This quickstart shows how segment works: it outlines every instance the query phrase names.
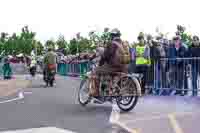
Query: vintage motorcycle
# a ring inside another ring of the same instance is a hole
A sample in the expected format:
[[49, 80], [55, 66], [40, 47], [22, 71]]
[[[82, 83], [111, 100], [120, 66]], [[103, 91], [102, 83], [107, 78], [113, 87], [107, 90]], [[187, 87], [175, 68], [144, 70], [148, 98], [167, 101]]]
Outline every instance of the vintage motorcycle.
[[48, 66], [44, 73], [44, 78], [45, 76], [44, 81], [46, 82], [46, 86], [51, 85], [49, 86], [53, 87], [56, 73], [56, 65], [55, 64], [52, 64], [48, 65]]
[[30, 68], [30, 75], [33, 77], [35, 77], [37, 70], [36, 64], [32, 65], [31, 63]]
[[111, 73], [105, 72], [107, 73], [102, 73], [99, 75], [100, 79], [99, 85], [99, 95], [98, 97], [94, 97], [90, 96], [90, 90], [92, 82], [91, 78], [91, 73], [96, 66], [93, 63], [92, 67], [92, 71], [85, 74], [82, 78], [82, 79], [78, 93], [78, 100], [80, 104], [84, 106], [93, 101], [96, 103], [101, 104], [108, 102], [112, 103], [114, 99], [121, 111], [128, 112], [132, 110], [136, 105], [138, 101], [138, 99], [141, 95], [141, 88], [140, 83], [141, 75], [133, 74], [127, 74], [119, 72], [115, 73]]

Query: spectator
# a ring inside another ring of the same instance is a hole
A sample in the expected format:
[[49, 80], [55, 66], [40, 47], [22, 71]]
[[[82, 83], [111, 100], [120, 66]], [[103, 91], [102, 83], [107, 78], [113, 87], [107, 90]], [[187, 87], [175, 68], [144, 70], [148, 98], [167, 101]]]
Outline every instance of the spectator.
[[4, 61], [4, 64], [2, 70], [3, 68], [3, 75], [5, 80], [10, 79], [11, 79], [12, 71], [9, 60], [7, 57]]
[[183, 46], [181, 41], [179, 37], [175, 37], [177, 38], [174, 38], [174, 40], [176, 51], [176, 56], [178, 59], [176, 61], [176, 67], [177, 71], [176, 72], [178, 84], [177, 82], [177, 89], [178, 89], [175, 94], [176, 95], [185, 95], [184, 93], [187, 91], [182, 92], [184, 91], [182, 90], [184, 86], [182, 85], [185, 85], [186, 78], [186, 74], [185, 76], [184, 71], [186, 67], [184, 60], [183, 60], [179, 58], [183, 58], [186, 57], [187, 51], [187, 49]]
[[138, 73], [143, 74], [142, 87], [142, 93], [144, 94], [146, 92], [145, 87], [147, 79], [148, 81], [147, 77], [148, 71], [147, 71], [151, 62], [149, 58], [144, 57], [145, 53], [145, 49], [146, 45], [145, 47], [146, 44], [145, 43], [144, 36], [141, 32], [139, 36], [138, 35], [138, 40], [139, 42], [136, 47], [136, 67], [135, 72]]
[[[200, 64], [199, 59], [192, 59], [191, 66], [192, 64], [192, 78], [193, 94], [196, 95], [197, 95], [197, 79], [200, 72], [199, 68], [200, 66]], [[199, 37], [195, 36], [194, 35], [192, 43], [192, 47], [189, 49], [190, 55], [190, 57], [200, 57], [200, 46]]]
[[[166, 58], [166, 53], [164, 45], [162, 45], [159, 41], [160, 38], [156, 38], [158, 39], [153, 41], [153, 45], [151, 49], [151, 56], [154, 61], [154, 64], [156, 64], [156, 88], [160, 89], [161, 88], [165, 88], [166, 86], [166, 60], [161, 58]], [[158, 94], [161, 92], [158, 90], [157, 89], [156, 94]]]
[[153, 69], [154, 71], [154, 66], [152, 62], [153, 62], [151, 59], [151, 51], [152, 53], [151, 48], [153, 44], [152, 45], [152, 41], [153, 37], [151, 35], [147, 35], [147, 40], [144, 53], [144, 57], [150, 61], [151, 63], [150, 62], [148, 66], [147, 64], [148, 69], [147, 70], [147, 81], [146, 86], [147, 84], [149, 91], [150, 89], [150, 93], [152, 92], [152, 88], [151, 85], [153, 85], [154, 76], [154, 72]]
[[[168, 59], [167, 66], [167, 81], [170, 88], [174, 88], [176, 83], [175, 75], [176, 71], [176, 50], [175, 45], [172, 40], [169, 42], [168, 52], [167, 50], [167, 56], [169, 60]], [[173, 92], [172, 91], [171, 89], [169, 93]]]

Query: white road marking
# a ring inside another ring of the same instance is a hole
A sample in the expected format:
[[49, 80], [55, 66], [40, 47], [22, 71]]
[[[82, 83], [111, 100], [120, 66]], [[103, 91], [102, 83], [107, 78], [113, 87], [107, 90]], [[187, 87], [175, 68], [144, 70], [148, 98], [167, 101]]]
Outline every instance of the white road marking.
[[26, 94], [32, 94], [34, 92], [30, 91], [26, 91], [22, 93]]
[[109, 121], [110, 123], [115, 124], [119, 121], [120, 117], [120, 111], [116, 103], [114, 102], [112, 105], [112, 110]]
[[132, 129], [127, 126], [123, 123], [122, 123], [119, 121], [118, 121], [114, 124], [116, 124], [123, 128], [127, 131], [131, 133], [141, 133], [139, 129]]
[[168, 115], [170, 122], [175, 132], [176, 133], [184, 133], [180, 126], [179, 125], [175, 117], [175, 115], [171, 114], [169, 115]]
[[176, 133], [183, 133], [183, 132], [175, 118], [175, 116], [179, 116], [194, 115], [199, 115], [200, 113], [200, 112], [174, 112], [175, 113], [171, 113], [164, 115], [159, 115], [155, 116], [147, 117], [142, 118], [133, 120], [120, 121], [119, 118], [116, 122], [115, 120], [115, 124], [116, 124], [128, 131], [128, 132], [133, 133], [140, 133], [142, 132], [138, 129], [132, 129], [127, 126], [126, 125], [126, 124], [131, 123], [137, 122], [140, 121], [144, 121], [158, 119], [165, 118], [169, 118], [171, 125], [172, 125], [175, 132]]
[[61, 129], [54, 127], [47, 127], [43, 128], [34, 128], [30, 129], [18, 130], [8, 131], [0, 132], [1, 133], [75, 133], [75, 132], [68, 130]]
[[18, 97], [16, 98], [11, 99], [3, 101], [0, 102], [0, 105], [2, 103], [6, 103], [15, 101], [19, 100], [24, 99], [24, 95], [23, 92], [19, 92], [18, 95]]
[[200, 113], [200, 112], [173, 112], [171, 113], [159, 115], [155, 115], [148, 117], [138, 118], [140, 119], [128, 120], [124, 121], [124, 123], [128, 123], [131, 122], [132, 123], [140, 121], [145, 121], [159, 119], [166, 118], [169, 116], [167, 115], [173, 114], [177, 116], [181, 116], [192, 115], [199, 115]]

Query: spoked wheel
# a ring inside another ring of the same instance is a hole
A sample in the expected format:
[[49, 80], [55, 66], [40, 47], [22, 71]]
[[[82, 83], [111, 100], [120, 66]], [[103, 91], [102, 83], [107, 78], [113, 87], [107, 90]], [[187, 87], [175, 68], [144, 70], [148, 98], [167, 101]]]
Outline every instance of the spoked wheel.
[[78, 100], [80, 104], [84, 106], [88, 104], [90, 102], [91, 98], [89, 95], [89, 81], [87, 78], [86, 80], [82, 80], [80, 86], [78, 94]]
[[132, 103], [130, 102], [135, 98], [131, 96], [123, 96], [125, 97], [121, 97], [120, 101], [120, 105], [121, 104], [125, 106], [127, 106]]
[[54, 84], [54, 81], [52, 80], [50, 80], [49, 83], [52, 88]]
[[120, 94], [121, 96], [117, 98], [117, 104], [120, 109], [125, 112], [128, 112], [132, 110], [136, 105], [138, 101], [139, 96], [136, 94], [138, 94], [137, 89], [138, 91], [137, 85], [138, 87], [139, 82], [132, 79], [128, 77], [125, 77], [121, 79], [119, 84], [120, 86], [120, 90], [121, 94]]

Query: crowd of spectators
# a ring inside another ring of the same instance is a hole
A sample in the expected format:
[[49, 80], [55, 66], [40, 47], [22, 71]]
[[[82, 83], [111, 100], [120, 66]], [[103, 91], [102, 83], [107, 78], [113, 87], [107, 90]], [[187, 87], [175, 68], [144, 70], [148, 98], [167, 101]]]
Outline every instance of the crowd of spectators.
[[[151, 65], [149, 73], [148, 77], [150, 77], [149, 81], [157, 81], [157, 88], [174, 88], [178, 89], [175, 94], [179, 94], [184, 95], [188, 93], [187, 90], [189, 87], [188, 81], [188, 77], [191, 78], [192, 82], [193, 94], [197, 95], [197, 90], [198, 79], [200, 72], [200, 46], [199, 37], [197, 36], [193, 36], [191, 41], [191, 45], [190, 45], [181, 38], [181, 36], [176, 36], [171, 40], [155, 38], [157, 39], [148, 39], [144, 45], [146, 45], [146, 49], [145, 52], [149, 53], [147, 54], [152, 61], [153, 62]], [[134, 65], [130, 68], [134, 69]], [[154, 73], [150, 72], [150, 71], [154, 71], [152, 72]], [[154, 72], [155, 70], [156, 72], [155, 74]]]
[[67, 64], [74, 63], [78, 63], [91, 61], [96, 56], [95, 53], [90, 53], [92, 52], [88, 53], [82, 53], [75, 55], [70, 55], [64, 56], [59, 59], [59, 63], [69, 63]]

